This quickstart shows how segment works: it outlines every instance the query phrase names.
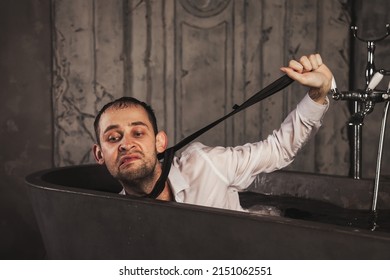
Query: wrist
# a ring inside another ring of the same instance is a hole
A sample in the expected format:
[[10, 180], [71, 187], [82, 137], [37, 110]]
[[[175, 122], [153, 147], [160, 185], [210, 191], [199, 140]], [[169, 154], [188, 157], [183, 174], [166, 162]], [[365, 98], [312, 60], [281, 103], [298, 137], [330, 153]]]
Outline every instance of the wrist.
[[326, 98], [328, 91], [325, 91], [318, 88], [310, 88], [309, 92], [308, 93], [311, 99], [316, 102], [323, 105], [327, 104], [327, 98]]
[[331, 83], [326, 80], [322, 86], [320, 87], [314, 87], [310, 88], [309, 93], [310, 98], [316, 102], [322, 104], [327, 104], [327, 94], [329, 93], [331, 85], [330, 87], [330, 85]]

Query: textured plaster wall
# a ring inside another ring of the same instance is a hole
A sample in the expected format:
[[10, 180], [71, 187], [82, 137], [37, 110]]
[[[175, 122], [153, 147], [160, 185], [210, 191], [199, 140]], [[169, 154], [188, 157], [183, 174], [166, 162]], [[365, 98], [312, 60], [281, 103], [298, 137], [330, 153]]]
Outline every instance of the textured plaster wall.
[[52, 156], [51, 99], [50, 95], [51, 73], [50, 0], [24, 0], [12, 1], [0, 1], [0, 97], [0, 198], [0, 259], [28, 259], [43, 258], [45, 254], [24, 181], [25, 176], [34, 171], [52, 166]]

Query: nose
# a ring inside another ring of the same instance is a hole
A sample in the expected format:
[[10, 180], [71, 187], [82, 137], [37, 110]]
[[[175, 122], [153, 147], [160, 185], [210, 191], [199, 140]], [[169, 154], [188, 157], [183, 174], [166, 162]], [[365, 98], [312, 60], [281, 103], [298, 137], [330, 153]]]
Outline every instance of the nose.
[[134, 147], [134, 144], [129, 137], [124, 137], [119, 145], [118, 149], [122, 152], [129, 151]]
[[118, 148], [120, 152], [129, 151], [130, 149], [130, 145], [126, 143], [121, 143]]

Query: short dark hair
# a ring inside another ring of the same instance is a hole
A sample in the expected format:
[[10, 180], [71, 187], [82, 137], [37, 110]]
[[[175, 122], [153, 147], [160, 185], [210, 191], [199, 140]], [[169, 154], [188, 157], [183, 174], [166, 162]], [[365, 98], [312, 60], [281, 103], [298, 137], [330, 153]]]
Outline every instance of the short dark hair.
[[153, 127], [153, 129], [156, 136], [158, 132], [157, 121], [155, 114], [152, 108], [148, 104], [133, 97], [122, 97], [108, 103], [102, 107], [102, 108], [98, 113], [95, 118], [94, 123], [94, 127], [96, 139], [98, 144], [100, 145], [100, 131], [99, 124], [102, 114], [107, 110], [111, 108], [118, 109], [129, 108], [127, 107], [134, 106], [140, 106], [144, 108], [148, 115], [148, 117]]

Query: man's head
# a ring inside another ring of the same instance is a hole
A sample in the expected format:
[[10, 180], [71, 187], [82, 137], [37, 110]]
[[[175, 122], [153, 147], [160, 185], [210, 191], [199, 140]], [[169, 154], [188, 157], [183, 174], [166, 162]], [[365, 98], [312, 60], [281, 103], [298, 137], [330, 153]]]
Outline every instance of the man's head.
[[157, 120], [153, 110], [149, 105], [135, 98], [131, 97], [122, 97], [120, 98], [115, 100], [108, 103], [102, 107], [102, 108], [98, 113], [95, 118], [94, 125], [95, 134], [96, 138], [98, 144], [100, 144], [100, 136], [99, 138], [100, 130], [99, 125], [102, 114], [108, 109], [121, 109], [126, 108], [137, 105], [143, 107], [147, 113], [150, 121], [153, 127], [154, 133], [157, 134], [158, 132]]
[[157, 153], [161, 153], [166, 149], [167, 143], [167, 138], [164, 132], [158, 132], [156, 118], [153, 111], [150, 106], [136, 99], [129, 97], [123, 97], [105, 105], [96, 117], [94, 125], [97, 141], [93, 148], [94, 156], [99, 164], [105, 164], [110, 173], [121, 182], [127, 192], [142, 194], [150, 192], [161, 173], [161, 167], [157, 159]]

